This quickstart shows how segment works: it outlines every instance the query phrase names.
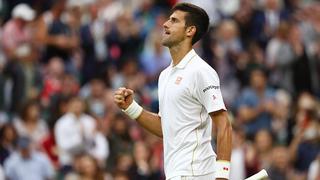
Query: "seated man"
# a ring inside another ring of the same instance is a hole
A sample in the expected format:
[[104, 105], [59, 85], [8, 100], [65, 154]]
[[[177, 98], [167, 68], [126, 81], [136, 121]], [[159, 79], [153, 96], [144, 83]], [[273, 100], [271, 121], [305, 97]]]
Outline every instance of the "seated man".
[[271, 124], [272, 116], [275, 112], [276, 106], [275, 108], [274, 98], [275, 94], [273, 90], [267, 87], [267, 81], [266, 72], [261, 68], [256, 67], [252, 70], [250, 74], [250, 86], [244, 89], [240, 96], [236, 102], [235, 107], [237, 115], [237, 118], [241, 124], [245, 127], [246, 134], [251, 137], [259, 130], [263, 128], [271, 130]]

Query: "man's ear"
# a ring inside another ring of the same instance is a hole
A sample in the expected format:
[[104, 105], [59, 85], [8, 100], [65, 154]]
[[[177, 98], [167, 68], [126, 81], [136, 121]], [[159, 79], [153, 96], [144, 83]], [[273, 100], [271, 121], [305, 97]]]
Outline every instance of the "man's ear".
[[190, 26], [186, 28], [186, 33], [187, 37], [193, 37], [195, 35], [196, 31], [196, 27], [194, 26]]

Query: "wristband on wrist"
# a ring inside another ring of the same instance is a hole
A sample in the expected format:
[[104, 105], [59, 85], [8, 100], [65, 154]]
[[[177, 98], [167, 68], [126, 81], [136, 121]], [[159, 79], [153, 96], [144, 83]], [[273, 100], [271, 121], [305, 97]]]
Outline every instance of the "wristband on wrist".
[[218, 160], [216, 163], [216, 171], [215, 176], [216, 178], [220, 178], [229, 179], [230, 169], [230, 162], [228, 161]]
[[122, 111], [132, 119], [134, 119], [134, 120], [138, 118], [141, 114], [143, 110], [143, 109], [137, 102], [133, 100], [133, 102], [129, 105], [127, 109], [123, 110]]

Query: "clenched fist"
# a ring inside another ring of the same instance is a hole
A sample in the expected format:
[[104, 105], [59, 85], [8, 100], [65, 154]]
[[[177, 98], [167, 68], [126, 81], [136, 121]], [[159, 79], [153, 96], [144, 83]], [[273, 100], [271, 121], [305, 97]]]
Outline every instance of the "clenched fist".
[[117, 105], [119, 108], [123, 109], [127, 109], [129, 106], [133, 101], [133, 92], [134, 94], [133, 90], [122, 87], [119, 88], [119, 89], [115, 91], [114, 96], [114, 101]]

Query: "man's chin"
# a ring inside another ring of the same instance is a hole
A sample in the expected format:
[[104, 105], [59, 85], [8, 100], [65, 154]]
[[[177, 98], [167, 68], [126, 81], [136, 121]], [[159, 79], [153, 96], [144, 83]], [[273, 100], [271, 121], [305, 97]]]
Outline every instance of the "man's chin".
[[162, 41], [161, 44], [166, 47], [170, 47], [170, 43], [166, 41]]

